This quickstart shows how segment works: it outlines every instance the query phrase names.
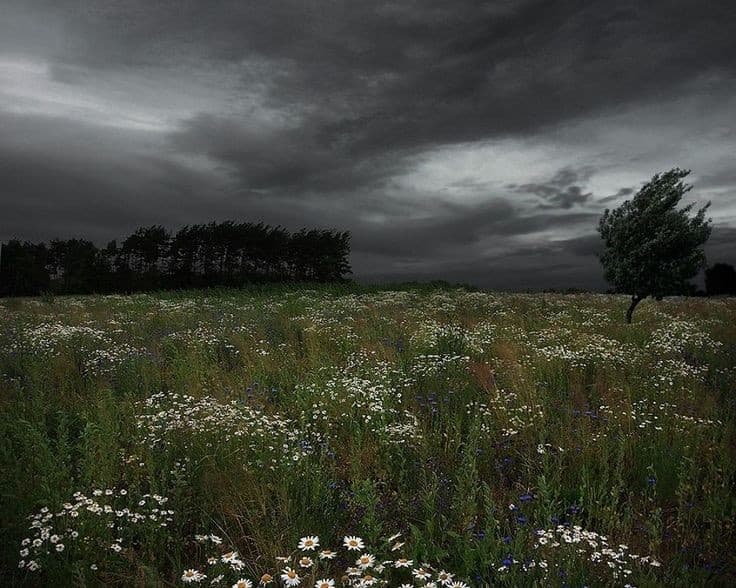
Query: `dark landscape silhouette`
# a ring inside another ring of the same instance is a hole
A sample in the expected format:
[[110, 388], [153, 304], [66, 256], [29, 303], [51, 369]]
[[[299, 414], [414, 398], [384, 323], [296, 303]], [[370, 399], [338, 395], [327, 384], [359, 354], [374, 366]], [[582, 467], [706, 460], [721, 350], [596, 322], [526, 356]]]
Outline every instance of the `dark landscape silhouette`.
[[349, 257], [349, 233], [330, 230], [306, 229], [291, 233], [280, 227], [249, 223], [226, 222], [185, 226], [172, 235], [164, 227], [157, 225], [139, 228], [119, 245], [114, 240], [101, 249], [86, 239], [53, 240], [47, 244], [11, 240], [3, 244], [0, 262], [0, 295], [11, 296], [38, 295], [44, 293], [64, 294], [125, 293], [175, 288], [195, 288], [221, 286], [239, 286], [248, 283], [279, 282], [327, 282], [343, 280], [350, 272]]

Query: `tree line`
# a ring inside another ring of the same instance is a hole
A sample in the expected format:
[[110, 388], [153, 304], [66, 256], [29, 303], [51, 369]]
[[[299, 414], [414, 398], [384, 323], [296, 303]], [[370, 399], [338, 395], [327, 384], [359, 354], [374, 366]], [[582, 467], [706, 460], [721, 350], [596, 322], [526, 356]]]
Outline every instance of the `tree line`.
[[85, 239], [54, 239], [47, 244], [13, 240], [3, 243], [0, 253], [0, 296], [38, 295], [43, 293], [66, 294], [110, 293], [126, 293], [159, 289], [225, 286], [238, 286], [246, 283], [304, 281], [326, 282], [343, 280], [351, 271], [349, 263], [350, 233], [319, 229], [305, 229], [291, 233], [280, 227], [273, 227], [260, 223], [241, 223], [227, 221], [184, 226], [173, 235], [160, 225], [139, 228], [119, 244], [115, 239], [102, 248]]

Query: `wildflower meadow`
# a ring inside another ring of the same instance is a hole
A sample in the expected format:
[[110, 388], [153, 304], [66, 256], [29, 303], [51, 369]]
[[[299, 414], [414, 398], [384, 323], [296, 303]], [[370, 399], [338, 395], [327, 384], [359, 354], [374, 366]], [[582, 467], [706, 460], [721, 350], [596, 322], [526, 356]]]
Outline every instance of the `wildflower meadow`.
[[0, 586], [153, 586], [298, 587], [653, 586], [734, 586], [736, 577], [736, 299], [674, 298], [642, 301], [632, 325], [625, 324], [626, 296], [585, 294], [510, 294], [431, 286], [384, 288], [348, 285], [291, 286], [99, 296], [0, 299]]

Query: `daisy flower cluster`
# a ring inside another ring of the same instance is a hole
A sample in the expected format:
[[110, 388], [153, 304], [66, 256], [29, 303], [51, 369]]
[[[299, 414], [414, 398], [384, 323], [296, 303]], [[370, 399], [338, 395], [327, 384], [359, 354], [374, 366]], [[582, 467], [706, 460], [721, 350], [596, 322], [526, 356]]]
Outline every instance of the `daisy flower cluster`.
[[213, 329], [211, 325], [201, 323], [194, 328], [174, 332], [166, 335], [165, 339], [190, 345], [208, 348], [214, 348], [220, 345], [224, 335], [221, 331]]
[[412, 382], [386, 362], [375, 360], [370, 354], [356, 353], [349, 357], [345, 368], [339, 370], [320, 385], [306, 384], [298, 386], [296, 392], [298, 396], [309, 398], [309, 406], [302, 411], [300, 419], [313, 438], [329, 443], [339, 442], [344, 434], [347, 425], [361, 428], [370, 432], [387, 445], [399, 445], [412, 444], [421, 438], [419, 422], [413, 413], [402, 407], [403, 392]]
[[577, 525], [571, 526], [559, 525], [555, 528], [536, 531], [535, 549], [544, 554], [551, 554], [553, 550], [563, 550], [568, 552], [573, 559], [577, 559], [584, 555], [587, 560], [600, 565], [601, 569], [608, 570], [614, 580], [624, 579], [628, 581], [629, 577], [633, 575], [636, 566], [660, 567], [662, 563], [650, 556], [642, 556], [631, 552], [626, 544], [611, 545], [607, 536], [592, 531], [586, 530]]
[[480, 426], [481, 432], [487, 435], [492, 435], [500, 431], [503, 437], [511, 437], [526, 429], [534, 426], [540, 421], [544, 419], [544, 413], [540, 404], [522, 402], [517, 393], [498, 389], [488, 398], [487, 402], [470, 402], [465, 410], [470, 417], [476, 419]]
[[145, 351], [128, 343], [116, 341], [112, 336], [117, 330], [105, 331], [89, 324], [71, 325], [54, 322], [48, 322], [24, 329], [10, 346], [9, 351], [25, 351], [42, 356], [59, 356], [64, 348], [74, 349], [82, 355], [81, 366], [82, 372], [88, 376], [95, 376], [109, 374], [128, 361], [143, 356]]
[[166, 535], [165, 529], [173, 519], [174, 511], [166, 508], [168, 498], [155, 494], [146, 494], [133, 498], [125, 488], [115, 489], [94, 489], [89, 496], [81, 492], [74, 493], [72, 499], [55, 512], [46, 507], [29, 517], [31, 534], [21, 541], [19, 568], [36, 571], [45, 566], [51, 558], [80, 549], [96, 553], [100, 559], [104, 559], [110, 554], [124, 555], [140, 537]]
[[109, 348], [115, 344], [106, 332], [90, 325], [70, 325], [57, 322], [48, 322], [25, 328], [18, 334], [18, 338], [10, 344], [10, 351], [23, 351], [38, 355], [59, 355], [63, 346], [73, 342], [85, 348], [95, 349], [101, 347]]
[[84, 359], [83, 370], [86, 375], [96, 376], [108, 374], [114, 371], [124, 364], [129, 361], [146, 355], [144, 350], [134, 347], [126, 343], [117, 343], [112, 346], [107, 348], [97, 348], [88, 351]]
[[681, 388], [688, 389], [693, 382], [703, 382], [708, 373], [708, 369], [707, 365], [696, 365], [679, 358], [673, 357], [657, 357], [648, 371], [647, 380], [656, 390], [665, 391]]
[[459, 307], [466, 309], [471, 312], [479, 314], [499, 316], [503, 316], [507, 314], [509, 310], [504, 302], [504, 296], [496, 293], [477, 291], [477, 292], [458, 290], [454, 296]]
[[696, 323], [678, 318], [668, 317], [669, 319], [664, 327], [659, 328], [652, 333], [646, 348], [658, 355], [662, 354], [681, 355], [687, 351], [716, 350], [722, 345], [712, 337]]
[[454, 367], [466, 367], [470, 359], [468, 355], [444, 354], [427, 354], [423, 355], [418, 355], [413, 358], [408, 372], [415, 377], [432, 377], [436, 378], [443, 372]]
[[411, 446], [421, 441], [423, 437], [417, 416], [405, 409], [403, 421], [394, 422], [386, 424], [383, 429], [383, 432], [390, 443], [397, 446]]
[[607, 405], [601, 405], [598, 409], [599, 414], [605, 416], [609, 422], [622, 426], [627, 426], [634, 430], [652, 430], [662, 432], [688, 432], [697, 427], [705, 428], [723, 426], [723, 421], [683, 414], [675, 404], [667, 402], [645, 399], [632, 402], [631, 408], [621, 407], [616, 410]]
[[180, 312], [183, 313], [188, 313], [195, 312], [201, 309], [201, 304], [199, 301], [192, 299], [170, 300], [166, 299], [156, 299], [143, 294], [143, 296], [156, 306], [159, 311], [170, 313]]
[[181, 581], [186, 584], [220, 584], [237, 588], [247, 588], [271, 586], [319, 588], [334, 588], [338, 586], [349, 586], [359, 588], [390, 586], [437, 588], [469, 588], [468, 584], [456, 578], [454, 574], [425, 563], [417, 562], [401, 554], [406, 544], [398, 533], [381, 540], [381, 549], [377, 551], [371, 550], [364, 539], [356, 535], [344, 535], [340, 548], [332, 549], [324, 547], [319, 536], [308, 535], [301, 538], [295, 550], [289, 555], [276, 558], [276, 567], [249, 579], [243, 570], [252, 568], [241, 559], [237, 551], [223, 545], [222, 539], [216, 535], [195, 535], [195, 542], [213, 549], [205, 566], [186, 568], [181, 575]]
[[440, 350], [443, 346], [448, 345], [457, 350], [467, 350], [473, 353], [479, 353], [483, 351], [476, 343], [471, 333], [462, 325], [441, 323], [433, 320], [426, 320], [420, 323], [409, 339], [412, 345], [425, 347], [436, 350]]
[[527, 359], [540, 358], [548, 362], [561, 361], [571, 367], [580, 369], [593, 365], [600, 365], [622, 367], [637, 364], [641, 359], [641, 353], [635, 347], [596, 333], [586, 333], [574, 332], [568, 329], [557, 327], [549, 330], [532, 333], [532, 339], [537, 338], [537, 343], [530, 345], [530, 354]]
[[152, 449], [167, 445], [176, 439], [188, 445], [196, 439], [202, 439], [207, 447], [226, 442], [231, 442], [247, 449], [247, 453], [239, 457], [248, 465], [274, 469], [278, 466], [298, 461], [309, 453], [309, 446], [304, 443], [304, 434], [299, 430], [294, 422], [277, 414], [269, 414], [234, 400], [225, 404], [210, 396], [197, 399], [192, 396], [159, 392], [137, 404], [138, 410], [136, 425], [145, 443]]

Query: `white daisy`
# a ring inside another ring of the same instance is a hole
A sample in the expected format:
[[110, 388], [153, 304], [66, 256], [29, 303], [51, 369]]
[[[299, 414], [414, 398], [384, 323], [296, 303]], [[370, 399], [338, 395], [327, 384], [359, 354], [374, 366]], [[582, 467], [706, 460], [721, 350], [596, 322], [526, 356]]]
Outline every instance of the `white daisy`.
[[319, 536], [306, 536], [301, 538], [298, 545], [299, 549], [304, 551], [313, 550], [319, 547]]
[[438, 581], [444, 585], [446, 585], [450, 583], [453, 579], [453, 574], [450, 573], [445, 571], [446, 570], [442, 570], [438, 572], [437, 577]]
[[356, 561], [357, 566], [364, 570], [370, 567], [375, 563], [376, 559], [374, 555], [366, 553], [361, 555]]
[[195, 569], [188, 569], [183, 572], [181, 579], [183, 583], [198, 583], [202, 581], [207, 576]]
[[232, 551], [226, 553], [221, 556], [221, 561], [224, 563], [230, 563], [236, 561], [239, 557], [238, 552], [236, 551]]
[[295, 570], [293, 570], [289, 567], [287, 567], [282, 570], [281, 578], [287, 587], [291, 587], [299, 585], [301, 581], [301, 579]]
[[364, 548], [364, 544], [362, 538], [355, 536], [345, 536], [343, 541], [343, 545], [349, 550], [360, 550]]

